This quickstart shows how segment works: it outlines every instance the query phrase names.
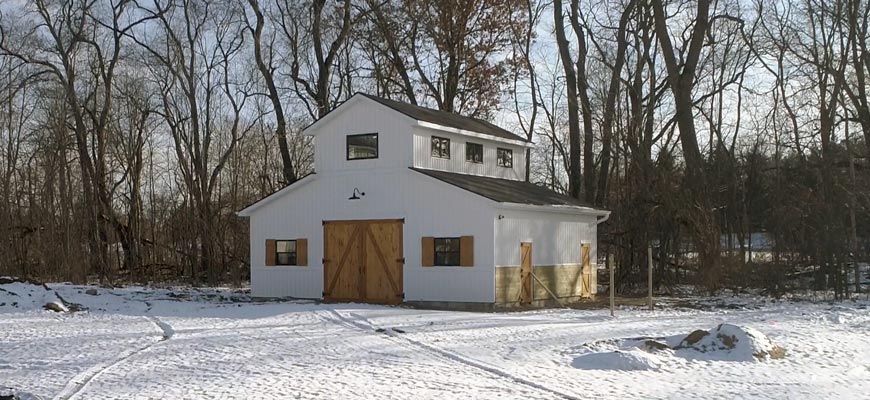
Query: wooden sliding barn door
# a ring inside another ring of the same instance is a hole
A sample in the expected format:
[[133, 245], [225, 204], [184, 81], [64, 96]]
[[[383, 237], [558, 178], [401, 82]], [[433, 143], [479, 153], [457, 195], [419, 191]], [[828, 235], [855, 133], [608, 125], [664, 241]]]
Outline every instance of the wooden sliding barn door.
[[582, 281], [581, 296], [586, 297], [591, 297], [593, 293], [592, 286], [593, 285], [592, 278], [592, 267], [590, 259], [591, 247], [589, 243], [581, 244], [581, 261]]
[[365, 261], [364, 278], [361, 282], [365, 301], [376, 303], [400, 303], [403, 299], [403, 268], [404, 262], [402, 240], [402, 222], [371, 222], [366, 224], [365, 232], [366, 236], [363, 247], [363, 257]]
[[403, 299], [403, 272], [402, 220], [369, 220], [365, 221], [324, 221], [324, 299], [328, 301], [348, 301], [391, 304], [401, 303]]
[[532, 243], [521, 243], [521, 257], [520, 280], [521, 286], [519, 304], [529, 304], [533, 301], [532, 280]]
[[362, 272], [362, 267], [359, 256], [362, 249], [362, 235], [360, 226], [354, 224], [334, 222], [324, 223], [324, 283], [325, 287], [323, 295], [325, 300], [346, 301], [352, 301], [362, 298], [359, 283]]

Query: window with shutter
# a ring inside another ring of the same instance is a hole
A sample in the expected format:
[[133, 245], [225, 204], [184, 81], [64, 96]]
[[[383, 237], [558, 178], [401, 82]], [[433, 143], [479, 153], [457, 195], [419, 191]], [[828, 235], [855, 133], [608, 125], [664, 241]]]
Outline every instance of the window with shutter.
[[278, 240], [276, 243], [276, 265], [297, 265], [297, 244], [296, 240]]
[[266, 240], [265, 261], [266, 266], [308, 266], [308, 243], [307, 239], [301, 238], [293, 240], [278, 240], [272, 239]]
[[436, 266], [460, 266], [460, 238], [456, 237], [450, 238], [434, 238], [434, 254], [435, 256], [434, 261]]
[[473, 236], [464, 236], [460, 237], [422, 237], [422, 266], [474, 266], [474, 255]]

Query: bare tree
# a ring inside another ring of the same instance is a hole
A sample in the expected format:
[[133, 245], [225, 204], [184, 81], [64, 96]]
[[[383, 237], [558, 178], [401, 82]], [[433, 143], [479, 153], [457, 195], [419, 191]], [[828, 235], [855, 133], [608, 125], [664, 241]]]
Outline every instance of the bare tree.
[[105, 5], [85, 0], [65, 0], [58, 2], [34, 0], [24, 12], [21, 23], [34, 25], [31, 29], [15, 29], [21, 36], [11, 37], [4, 24], [0, 24], [0, 55], [10, 56], [39, 68], [63, 88], [75, 140], [82, 177], [81, 182], [89, 220], [90, 264], [103, 280], [109, 273], [107, 248], [109, 230], [120, 225], [112, 209], [107, 162], [107, 152], [114, 79], [120, 61], [124, 35], [147, 19], [130, 19], [126, 12], [131, 0], [117, 0]]
[[335, 66], [341, 54], [353, 26], [361, 16], [354, 14], [354, 8], [350, 1], [343, 1], [331, 6], [324, 0], [312, 0], [301, 2], [276, 2], [273, 16], [275, 28], [282, 34], [280, 38], [288, 52], [289, 65], [284, 72], [294, 81], [294, 91], [313, 119], [321, 118], [332, 109], [338, 101], [349, 94], [342, 94], [340, 84], [337, 91], [333, 92]]
[[[567, 100], [569, 148], [568, 167], [568, 192], [571, 197], [580, 198], [582, 186], [581, 159], [581, 134], [579, 116], [581, 111], [579, 102], [578, 85], [578, 75], [575, 69], [573, 59], [571, 55], [569, 42], [565, 30], [563, 5], [561, 0], [554, 0], [554, 10], [555, 32], [561, 62], [565, 76]], [[572, 1], [571, 13], [579, 13], [575, 6], [578, 1]], [[594, 172], [586, 170], [587, 175]]]
[[668, 15], [662, 0], [652, 0], [651, 5], [654, 13], [656, 32], [663, 59], [667, 68], [667, 78], [673, 97], [675, 113], [674, 118], [679, 129], [679, 136], [686, 167], [686, 175], [685, 186], [691, 194], [691, 210], [688, 215], [699, 257], [704, 285], [711, 290], [715, 289], [719, 283], [719, 231], [714, 217], [704, 160], [699, 147], [695, 122], [693, 92], [696, 82], [696, 74], [710, 27], [710, 0], [697, 0], [689, 38], [685, 47], [678, 53], [674, 45], [668, 25]]
[[192, 276], [197, 280], [198, 272], [206, 272], [209, 282], [216, 282], [219, 263], [215, 253], [216, 217], [214, 198], [221, 173], [237, 144], [253, 127], [257, 118], [248, 118], [247, 102], [253, 95], [253, 73], [241, 59], [246, 27], [240, 20], [243, 16], [242, 9], [231, 4], [215, 4], [205, 0], [184, 0], [179, 4], [156, 0], [151, 7], [140, 7], [141, 11], [158, 22], [149, 28], [161, 32], [160, 40], [147, 40], [141, 36], [133, 36], [133, 40], [147, 51], [157, 76], [168, 76], [170, 79], [158, 79], [162, 106], [159, 112], [167, 126], [173, 141], [179, 169], [196, 217], [196, 240], [192, 246], [198, 254], [191, 269]]
[[416, 104], [431, 100], [438, 109], [470, 116], [487, 118], [496, 107], [504, 86], [508, 83], [512, 66], [507, 58], [500, 53], [511, 47], [510, 38], [514, 28], [525, 26], [522, 2], [517, 0], [430, 1], [426, 0], [396, 0], [373, 6], [371, 26], [378, 38], [383, 38], [383, 47], [376, 52], [398, 77], [389, 81], [403, 97]]
[[[267, 91], [267, 95], [272, 105], [276, 123], [275, 132], [278, 142], [282, 163], [282, 170], [284, 181], [288, 184], [295, 182], [298, 177], [290, 153], [287, 138], [287, 123], [281, 94], [278, 89], [275, 77], [278, 67], [274, 65], [275, 36], [273, 32], [268, 38], [264, 38], [265, 19], [258, 0], [247, 0], [251, 11], [254, 15], [254, 26], [248, 20], [248, 28], [252, 36], [254, 49], [254, 56], [258, 70], [262, 76]], [[264, 40], [268, 40], [268, 49], [264, 55]]]
[[[636, 0], [631, 0], [625, 6], [620, 16], [615, 39], [617, 48], [615, 56], [611, 64], [611, 72], [605, 97], [603, 110], [601, 116], [601, 158], [594, 200], [595, 205], [604, 205], [607, 200], [607, 196], [614, 129], [617, 101], [622, 83], [621, 75], [626, 59], [626, 54], [628, 46], [628, 42], [626, 37], [629, 21], [636, 12]], [[604, 59], [604, 54], [600, 55]], [[591, 191], [591, 187], [586, 190]]]
[[[518, 59], [514, 62], [520, 65], [513, 69], [511, 91], [514, 109], [517, 116], [520, 128], [531, 143], [535, 134], [540, 102], [538, 90], [537, 73], [532, 54], [532, 44], [537, 35], [536, 28], [539, 24], [548, 4], [542, 1], [526, 0], [525, 4], [526, 8], [523, 19], [525, 23], [512, 23], [512, 42]], [[526, 150], [525, 180], [529, 181], [531, 173], [531, 149]], [[529, 79], [524, 91], [521, 87], [523, 79]], [[524, 99], [524, 95], [529, 97]]]

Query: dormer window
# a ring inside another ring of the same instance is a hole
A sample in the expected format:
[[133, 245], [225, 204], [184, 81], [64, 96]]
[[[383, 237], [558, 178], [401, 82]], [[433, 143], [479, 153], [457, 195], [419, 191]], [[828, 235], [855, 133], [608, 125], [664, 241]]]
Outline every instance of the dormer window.
[[483, 146], [482, 144], [466, 142], [466, 161], [473, 163], [483, 163]]
[[450, 139], [434, 136], [432, 136], [431, 145], [431, 153], [432, 157], [450, 159]]
[[378, 133], [371, 133], [367, 134], [348, 135], [346, 138], [347, 160], [372, 159], [378, 158]]
[[503, 148], [497, 148], [497, 165], [501, 167], [512, 168], [512, 150]]

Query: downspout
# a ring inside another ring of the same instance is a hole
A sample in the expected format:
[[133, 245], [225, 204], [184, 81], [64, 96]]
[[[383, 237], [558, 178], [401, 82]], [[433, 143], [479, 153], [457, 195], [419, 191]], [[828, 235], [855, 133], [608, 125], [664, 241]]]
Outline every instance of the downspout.
[[[609, 212], [601, 218], [596, 220], [596, 232], [597, 230], [597, 226], [605, 222], [610, 218], [611, 214], [611, 212]], [[597, 266], [595, 271], [596, 277], [596, 283], [597, 281]], [[612, 291], [613, 286], [611, 283], [610, 289], [608, 289]], [[597, 245], [597, 231], [596, 233], [596, 247]], [[592, 297], [594, 297], [594, 294], [591, 294]], [[596, 295], [597, 293], [597, 288], [595, 293]], [[607, 267], [610, 268], [610, 266]]]

